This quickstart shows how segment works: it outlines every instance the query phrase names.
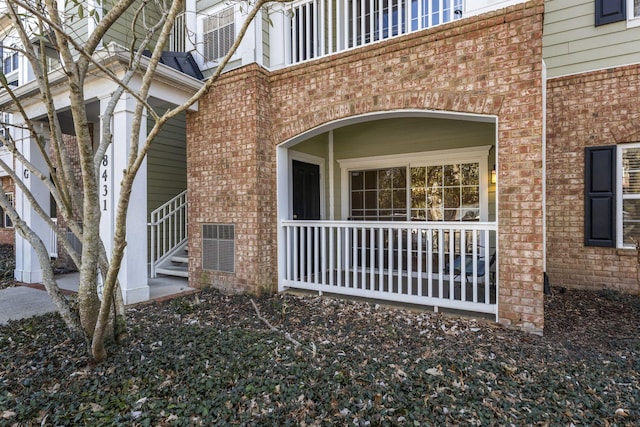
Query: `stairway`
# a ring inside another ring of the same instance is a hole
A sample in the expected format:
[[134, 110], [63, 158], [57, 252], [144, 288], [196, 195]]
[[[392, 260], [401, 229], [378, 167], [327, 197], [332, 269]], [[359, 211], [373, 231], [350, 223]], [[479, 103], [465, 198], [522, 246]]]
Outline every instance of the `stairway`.
[[177, 247], [162, 260], [155, 268], [155, 273], [161, 275], [183, 277], [188, 278], [188, 242], [184, 242], [183, 244]]
[[182, 277], [188, 277], [188, 252], [187, 229], [187, 195], [186, 190], [151, 212], [149, 225], [150, 245], [150, 278], [155, 278], [157, 274]]

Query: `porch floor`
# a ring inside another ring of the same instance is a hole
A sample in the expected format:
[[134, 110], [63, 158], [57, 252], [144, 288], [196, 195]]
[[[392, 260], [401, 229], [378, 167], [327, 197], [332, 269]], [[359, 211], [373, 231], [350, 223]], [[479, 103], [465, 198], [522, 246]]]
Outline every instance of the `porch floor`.
[[[150, 296], [149, 300], [155, 300], [164, 298], [169, 296], [181, 294], [186, 292], [195, 291], [195, 289], [188, 286], [188, 280], [184, 278], [167, 276], [160, 276], [154, 279], [149, 278], [148, 281]], [[77, 292], [79, 284], [79, 272], [56, 275], [56, 278], [61, 289]]]

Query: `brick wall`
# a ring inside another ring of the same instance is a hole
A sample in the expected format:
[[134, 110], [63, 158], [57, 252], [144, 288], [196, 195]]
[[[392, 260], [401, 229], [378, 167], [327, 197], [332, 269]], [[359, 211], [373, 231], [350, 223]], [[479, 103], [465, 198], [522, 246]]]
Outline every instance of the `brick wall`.
[[[257, 291], [275, 285], [277, 270], [276, 236], [275, 145], [327, 122], [365, 113], [407, 109], [438, 110], [492, 115], [498, 117], [499, 199], [500, 278], [499, 317], [505, 323], [535, 330], [543, 328], [542, 264], [543, 242], [542, 217], [542, 85], [541, 66], [543, 0], [536, 0], [460, 22], [456, 22], [272, 73], [250, 66], [226, 74], [216, 87], [199, 103], [199, 112], [190, 114], [187, 127], [190, 240], [190, 284], [194, 286], [212, 285], [235, 290]], [[200, 264], [201, 223], [235, 223], [238, 233], [236, 274], [225, 274], [203, 271]]]
[[555, 79], [548, 81], [547, 109], [547, 265], [551, 284], [578, 288], [597, 289], [615, 289], [636, 294], [640, 293], [638, 281], [638, 264], [635, 250], [584, 246], [584, 147], [608, 145], [640, 141], [640, 64]]

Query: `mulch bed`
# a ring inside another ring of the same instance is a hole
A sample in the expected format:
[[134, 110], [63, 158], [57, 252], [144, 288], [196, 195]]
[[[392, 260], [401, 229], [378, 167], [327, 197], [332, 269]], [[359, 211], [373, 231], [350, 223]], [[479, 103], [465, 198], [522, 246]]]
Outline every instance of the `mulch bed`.
[[141, 305], [129, 309], [129, 341], [126, 347], [111, 346], [109, 360], [95, 367], [87, 357], [83, 342], [69, 338], [57, 314], [16, 322], [0, 328], [0, 425], [214, 425], [629, 425], [640, 425], [640, 297], [609, 292], [559, 291], [545, 300], [545, 337], [504, 328], [489, 321], [383, 307], [364, 302], [287, 295], [253, 298], [264, 320], [260, 319], [248, 296], [228, 296], [209, 290], [165, 302]]

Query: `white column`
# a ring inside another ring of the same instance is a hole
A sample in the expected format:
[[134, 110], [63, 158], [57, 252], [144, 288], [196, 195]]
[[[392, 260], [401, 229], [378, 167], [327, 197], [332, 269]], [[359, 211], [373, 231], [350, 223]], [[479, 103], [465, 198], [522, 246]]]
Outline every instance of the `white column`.
[[[185, 21], [186, 31], [185, 48], [186, 52], [191, 52], [196, 50], [195, 39], [197, 32], [196, 0], [186, 0], [185, 5]], [[194, 57], [198, 56], [194, 54]]]
[[[126, 165], [131, 144], [131, 136], [135, 105], [134, 99], [124, 94], [115, 110], [112, 123], [113, 137], [113, 142], [108, 149], [102, 162], [100, 170], [100, 199], [102, 215], [100, 226], [100, 233], [105, 245], [107, 252], [111, 257], [113, 238], [115, 230], [115, 218], [120, 191], [120, 185]], [[131, 304], [149, 299], [147, 264], [147, 196], [146, 192], [147, 166], [145, 159], [135, 179], [131, 195], [127, 217], [127, 244], [119, 274], [119, 278], [125, 304]], [[143, 115], [140, 138], [140, 144], [145, 140], [147, 129], [146, 116]], [[100, 101], [101, 114], [104, 111], [108, 100], [104, 99]]]
[[[42, 270], [36, 254], [29, 242], [22, 238], [16, 231], [16, 239], [15, 246], [16, 254], [14, 276], [16, 280], [26, 283], [42, 283]], [[14, 202], [18, 214], [41, 239], [46, 247], [50, 247], [51, 229], [44, 219], [38, 215], [20, 187], [15, 185]], [[45, 176], [49, 175], [45, 160], [39, 150], [37, 141], [33, 138], [27, 130], [22, 129], [18, 126], [15, 130], [17, 148], [39, 171], [43, 172]], [[49, 212], [50, 194], [43, 182], [34, 175], [31, 170], [23, 166], [20, 162], [16, 162], [16, 171], [21, 180], [39, 203], [44, 212]], [[41, 127], [42, 133], [46, 138], [48, 134], [48, 129]], [[43, 125], [35, 124], [36, 128]]]
[[277, 231], [278, 275], [278, 292], [285, 290], [284, 285], [286, 262], [285, 232], [283, 227], [281, 227], [281, 221], [289, 218], [290, 207], [289, 204], [289, 184], [288, 149], [283, 146], [277, 146], [276, 151], [277, 190]]

